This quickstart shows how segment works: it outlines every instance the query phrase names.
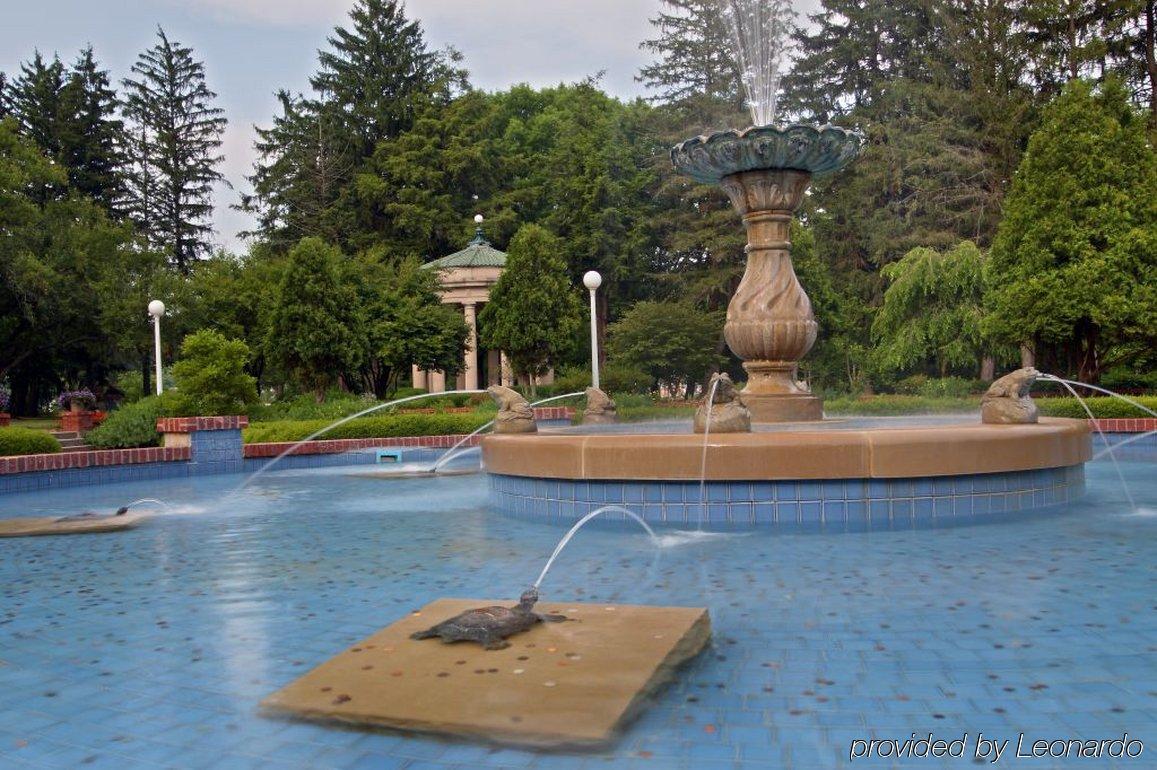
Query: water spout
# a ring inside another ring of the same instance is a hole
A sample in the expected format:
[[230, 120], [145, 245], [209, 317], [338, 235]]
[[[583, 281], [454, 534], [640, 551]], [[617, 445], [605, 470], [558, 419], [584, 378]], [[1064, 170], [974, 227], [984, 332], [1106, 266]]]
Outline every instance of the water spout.
[[427, 398], [461, 394], [479, 394], [487, 392], [482, 390], [454, 390], [435, 393], [425, 393], [393, 400], [385, 403], [376, 405], [339, 420], [295, 443], [253, 473], [231, 492], [230, 496], [235, 495], [243, 491], [272, 467], [287, 456], [295, 452], [298, 448], [335, 428], [376, 411], [400, 404]]
[[[455, 454], [457, 450], [474, 437], [493, 426], [495, 420], [491, 420], [461, 439], [442, 455], [429, 469], [429, 473], [436, 473], [445, 464], [455, 457], [465, 453], [469, 448]], [[559, 400], [585, 395], [582, 391], [542, 399], [529, 405], [533, 407]]]
[[537, 580], [533, 584], [534, 589], [538, 589], [549, 571], [555, 560], [577, 532], [589, 521], [598, 516], [610, 512], [621, 513], [635, 520], [647, 533], [656, 547], [662, 547], [662, 543], [654, 531], [639, 515], [624, 507], [611, 505], [599, 508], [583, 516], [562, 538], [547, 561]]
[[1085, 401], [1077, 392], [1069, 381], [1050, 374], [1042, 374], [1039, 379], [1060, 383], [1079, 403], [1085, 412], [1104, 443], [1109, 457], [1119, 478], [1123, 491], [1128, 501], [1130, 510], [1137, 510], [1137, 505], [1130, 491], [1127, 483], [1121, 470], [1112, 447], [1100, 425]]
[[699, 499], [700, 507], [698, 529], [701, 531], [708, 516], [705, 488], [705, 481], [709, 446], [708, 442], [712, 420], [712, 407], [718, 384], [720, 380], [713, 377], [707, 398], [706, 407], [707, 417], [704, 427], [704, 438], [701, 456], [701, 467], [699, 491]]
[[763, 126], [772, 124], [775, 117], [781, 72], [789, 47], [789, 35], [795, 15], [790, 0], [717, 0], [720, 17], [730, 36], [754, 125]]

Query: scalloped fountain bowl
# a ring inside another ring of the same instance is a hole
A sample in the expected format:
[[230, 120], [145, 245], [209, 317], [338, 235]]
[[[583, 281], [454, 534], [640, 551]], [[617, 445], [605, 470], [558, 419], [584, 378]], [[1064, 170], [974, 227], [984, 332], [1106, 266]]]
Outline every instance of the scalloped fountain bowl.
[[686, 140], [671, 149], [671, 158], [676, 170], [702, 183], [715, 184], [727, 176], [745, 171], [769, 169], [788, 169], [808, 172], [814, 176], [833, 173], [847, 166], [858, 156], [864, 144], [864, 136], [856, 131], [830, 125], [816, 126], [804, 124], [792, 124], [784, 127], [770, 126], [754, 126], [741, 130], [720, 131]]

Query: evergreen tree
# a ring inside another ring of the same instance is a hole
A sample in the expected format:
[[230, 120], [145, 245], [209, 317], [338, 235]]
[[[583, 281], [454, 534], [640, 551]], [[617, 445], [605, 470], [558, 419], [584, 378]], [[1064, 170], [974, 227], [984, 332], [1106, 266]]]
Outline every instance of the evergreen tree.
[[61, 131], [62, 103], [66, 80], [65, 68], [56, 55], [51, 62], [46, 62], [38, 50], [32, 60], [21, 64], [20, 75], [9, 86], [8, 109], [18, 122], [22, 134], [36, 144], [49, 158], [58, 159], [61, 155], [62, 146]]
[[265, 346], [271, 360], [321, 401], [327, 388], [336, 384], [343, 373], [356, 369], [360, 363], [359, 358], [357, 299], [350, 285], [342, 280], [341, 271], [343, 256], [340, 250], [316, 238], [306, 238], [291, 250], [282, 276]]
[[516, 374], [526, 381], [533, 396], [536, 392], [536, 379], [544, 374], [575, 346], [581, 325], [579, 294], [567, 277], [565, 261], [559, 256], [561, 245], [559, 239], [538, 225], [524, 225], [510, 242], [506, 266], [479, 317], [482, 344], [487, 348], [506, 350]]
[[259, 129], [258, 149], [260, 156], [250, 180], [254, 191], [243, 198], [241, 208], [258, 216], [261, 234], [282, 243], [307, 235], [317, 235], [359, 251], [377, 243], [372, 223], [368, 223], [358, 210], [355, 179], [380, 142], [402, 136], [426, 107], [446, 105], [455, 93], [465, 88], [465, 72], [456, 67], [460, 57], [455, 51], [429, 52], [419, 22], [406, 19], [402, 4], [396, 0], [358, 0], [350, 13], [350, 25], [336, 28], [328, 41], [332, 48], [319, 52], [319, 71], [310, 79], [313, 97], [278, 94], [282, 110], [268, 129]]
[[62, 125], [60, 132], [60, 158], [68, 170], [71, 188], [80, 194], [91, 198], [110, 212], [115, 212], [124, 199], [123, 183], [120, 176], [124, 140], [123, 123], [117, 116], [117, 98], [111, 87], [107, 71], [99, 69], [90, 46], [83, 50], [70, 71], [61, 93]]
[[633, 306], [608, 328], [608, 358], [618, 366], [632, 367], [646, 373], [651, 380], [652, 389], [663, 387], [673, 392], [693, 395], [698, 384], [706, 380], [709, 374], [717, 369], [722, 359], [717, 350], [717, 342], [722, 332], [724, 320], [722, 311], [706, 312], [688, 302], [640, 301]]
[[1073, 374], [1082, 381], [1095, 382], [1102, 371], [1116, 364], [1128, 363], [1157, 346], [1157, 169], [1157, 155], [1149, 142], [1144, 117], [1130, 104], [1123, 85], [1111, 78], [1097, 90], [1085, 81], [1072, 81], [1046, 110], [1015, 177], [989, 263], [988, 331], [1008, 343], [1034, 346], [1039, 368]]
[[744, 102], [740, 71], [732, 50], [732, 40], [720, 16], [718, 0], [663, 0], [659, 14], [650, 20], [658, 36], [641, 43], [640, 48], [655, 55], [657, 60], [641, 69], [636, 79], [654, 92], [653, 101], [678, 102], [702, 96], [723, 100], [741, 110]]
[[206, 87], [203, 63], [194, 60], [192, 49], [170, 40], [162, 29], [158, 28], [159, 43], [141, 54], [131, 69], [138, 79], [125, 79], [125, 112], [130, 121], [130, 155], [133, 167], [129, 177], [129, 205], [132, 217], [156, 248], [165, 252], [178, 271], [187, 274], [196, 260], [209, 251], [212, 184], [224, 179], [217, 169], [223, 158], [218, 153], [226, 120], [221, 109], [211, 105], [217, 95]]

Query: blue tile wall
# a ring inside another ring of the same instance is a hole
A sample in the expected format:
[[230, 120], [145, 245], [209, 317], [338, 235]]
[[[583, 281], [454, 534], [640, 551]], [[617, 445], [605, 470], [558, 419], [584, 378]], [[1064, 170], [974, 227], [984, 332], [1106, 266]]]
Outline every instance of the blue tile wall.
[[1084, 493], [1084, 466], [990, 474], [902, 479], [856, 479], [821, 481], [743, 482], [707, 482], [701, 498], [699, 484], [688, 482], [628, 482], [530, 478], [496, 474], [489, 477], [491, 507], [514, 516], [569, 523], [604, 505], [625, 505], [648, 520], [663, 523], [704, 522], [711, 525], [726, 525], [881, 526], [908, 526], [1044, 509], [1065, 504], [1078, 498]]

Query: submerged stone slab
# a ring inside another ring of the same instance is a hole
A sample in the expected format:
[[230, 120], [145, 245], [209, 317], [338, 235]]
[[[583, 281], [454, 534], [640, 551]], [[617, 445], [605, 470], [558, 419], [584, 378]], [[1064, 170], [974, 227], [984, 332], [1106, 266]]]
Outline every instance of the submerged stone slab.
[[572, 621], [539, 624], [526, 633], [510, 637], [511, 647], [490, 652], [471, 642], [445, 644], [436, 639], [412, 640], [409, 635], [471, 608], [494, 604], [513, 605], [513, 601], [442, 599], [429, 604], [318, 666], [262, 702], [264, 712], [354, 725], [430, 732], [529, 746], [589, 746], [606, 744], [643, 705], [644, 697], [667, 681], [676, 667], [701, 652], [711, 635], [707, 609], [697, 608], [542, 602], [536, 611], [565, 614]]
[[101, 533], [118, 531], [132, 528], [143, 522], [149, 515], [142, 513], [129, 513], [119, 516], [102, 516], [61, 522], [60, 517], [15, 518], [0, 520], [0, 537], [18, 537]]

